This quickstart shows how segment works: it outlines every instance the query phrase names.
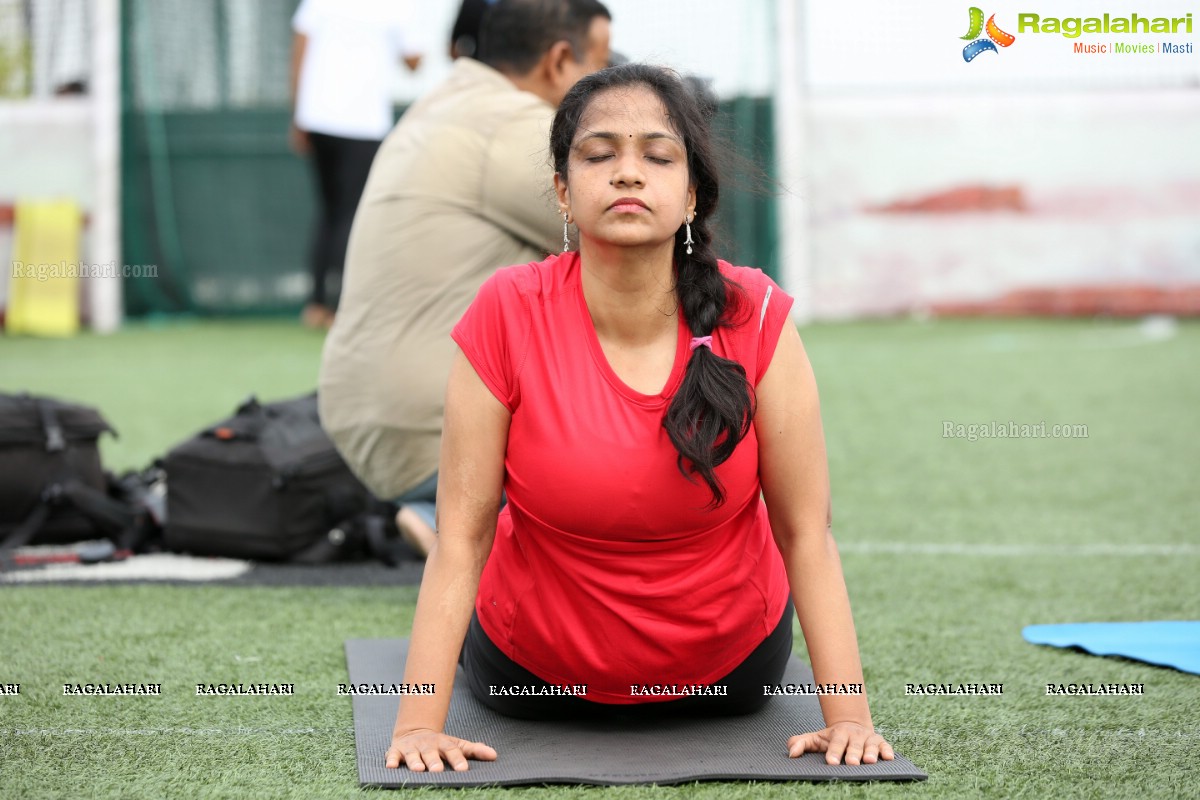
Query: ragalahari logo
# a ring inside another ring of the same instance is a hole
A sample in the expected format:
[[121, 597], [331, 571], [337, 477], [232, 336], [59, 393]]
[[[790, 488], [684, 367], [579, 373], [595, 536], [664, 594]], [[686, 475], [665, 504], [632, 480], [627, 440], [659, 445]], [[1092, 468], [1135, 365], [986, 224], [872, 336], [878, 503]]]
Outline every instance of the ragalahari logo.
[[[1015, 40], [1014, 36], [1001, 30], [996, 24], [994, 14], [988, 18], [985, 26], [983, 10], [976, 7], [969, 8], [970, 26], [968, 33], [961, 38], [965, 40], [974, 40], [964, 47], [963, 54], [964, 61], [969, 62], [985, 51], [998, 52], [996, 45], [1003, 47], [1009, 47]], [[980, 38], [980, 34], [986, 30], [987, 38]]]

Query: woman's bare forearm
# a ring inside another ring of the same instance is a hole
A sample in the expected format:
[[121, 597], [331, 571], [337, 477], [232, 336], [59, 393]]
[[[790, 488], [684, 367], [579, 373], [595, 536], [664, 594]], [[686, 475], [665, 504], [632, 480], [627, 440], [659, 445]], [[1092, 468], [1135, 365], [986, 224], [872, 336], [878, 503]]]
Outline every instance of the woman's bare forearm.
[[459, 656], [471, 615], [486, 554], [471, 540], [438, 541], [428, 558], [415, 612], [408, 658], [403, 681], [408, 685], [432, 684], [433, 694], [410, 694], [402, 697], [395, 732], [425, 728], [441, 732], [447, 715]]
[[441, 753], [455, 769], [466, 769], [467, 758], [495, 759], [496, 751], [484, 744], [443, 734], [452, 694], [458, 659], [465, 638], [483, 570], [494, 542], [502, 495], [504, 463], [510, 414], [484, 384], [460, 351], [454, 357], [447, 389], [437, 491], [437, 541], [429, 553], [417, 603], [404, 679], [406, 684], [433, 684], [432, 694], [403, 694], [385, 763], [393, 769], [403, 763], [412, 769], [442, 769]]
[[848, 594], [838, 553], [831, 534], [827, 530], [794, 537], [792, 544], [782, 551], [799, 621], [804, 635], [817, 685], [837, 684], [846, 687], [840, 691], [852, 691], [854, 686], [862, 689], [861, 694], [826, 693], [819, 697], [827, 726], [840, 721], [854, 721], [871, 728], [872, 722], [865, 690], [861, 662]]
[[294, 33], [289, 73], [289, 88], [293, 114], [294, 114], [298, 95], [299, 82], [307, 46], [308, 37], [304, 34]]

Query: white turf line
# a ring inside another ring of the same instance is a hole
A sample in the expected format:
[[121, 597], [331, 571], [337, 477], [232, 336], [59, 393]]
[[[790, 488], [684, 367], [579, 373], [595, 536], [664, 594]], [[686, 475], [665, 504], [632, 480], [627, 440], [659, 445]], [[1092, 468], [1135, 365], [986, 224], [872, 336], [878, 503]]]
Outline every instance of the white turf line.
[[1069, 545], [985, 544], [961, 543], [925, 543], [852, 541], [838, 543], [839, 552], [846, 554], [950, 555], [981, 557], [1076, 556], [1110, 556], [1123, 557], [1146, 556], [1200, 556], [1200, 545], [1182, 544], [1110, 544], [1104, 543]]
[[1121, 728], [1114, 730], [1098, 730], [1079, 727], [1067, 728], [992, 727], [969, 730], [908, 729], [877, 725], [875, 730], [883, 736], [898, 738], [909, 737], [944, 737], [967, 738], [977, 737], [991, 739], [1005, 737], [1037, 737], [1070, 738], [1078, 740], [1081, 744], [1104, 739], [1161, 741], [1169, 739], [1186, 740], [1200, 740], [1200, 730], [1171, 730], [1139, 728]]
[[[1051, 352], [1118, 349], [1163, 343], [1175, 339], [1178, 334], [1178, 324], [1172, 316], [1154, 315], [1137, 322], [1106, 326], [1096, 330], [1069, 330], [1049, 335], [1041, 332], [1033, 333], [1022, 331], [967, 335], [950, 340], [920, 343], [920, 347], [925, 349], [934, 348], [973, 353], [984, 352], [998, 353]], [[816, 351], [847, 347], [860, 350], [866, 348], [877, 349], [890, 347], [910, 349], [915, 345], [907, 340], [880, 339], [869, 343], [823, 342]], [[937, 325], [936, 321], [927, 324]]]
[[1178, 332], [1178, 326], [1174, 317], [1153, 314], [1132, 325], [1123, 325], [1097, 330], [1084, 330], [1069, 338], [1064, 337], [1061, 341], [1048, 341], [1044, 335], [1013, 334], [1009, 333], [993, 334], [971, 341], [983, 345], [984, 349], [999, 352], [1045, 350], [1096, 349], [1112, 349], [1160, 343], [1174, 339]]

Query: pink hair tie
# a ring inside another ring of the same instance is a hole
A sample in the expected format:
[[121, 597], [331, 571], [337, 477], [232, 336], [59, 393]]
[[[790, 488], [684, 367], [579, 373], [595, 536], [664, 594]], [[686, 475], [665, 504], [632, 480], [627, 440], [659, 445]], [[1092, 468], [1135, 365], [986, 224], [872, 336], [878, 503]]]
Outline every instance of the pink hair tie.
[[707, 347], [712, 351], [712, 335], [697, 337], [693, 337], [690, 342], [690, 349], [694, 351], [696, 349], [702, 346]]

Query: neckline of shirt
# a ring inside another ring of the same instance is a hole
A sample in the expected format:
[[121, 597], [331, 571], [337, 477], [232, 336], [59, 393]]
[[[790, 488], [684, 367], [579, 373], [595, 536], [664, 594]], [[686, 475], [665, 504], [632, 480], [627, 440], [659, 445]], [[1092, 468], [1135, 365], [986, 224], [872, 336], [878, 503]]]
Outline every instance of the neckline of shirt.
[[641, 405], [650, 407], [666, 405], [677, 390], [686, 367], [690, 329], [686, 325], [681, 311], [678, 315], [676, 350], [672, 369], [662, 390], [654, 394], [646, 394], [638, 391], [628, 385], [616, 374], [604, 353], [588, 309], [582, 286], [579, 252], [570, 252], [568, 263], [568, 284], [577, 299], [580, 324], [584, 330], [592, 360], [608, 383], [622, 396]]

